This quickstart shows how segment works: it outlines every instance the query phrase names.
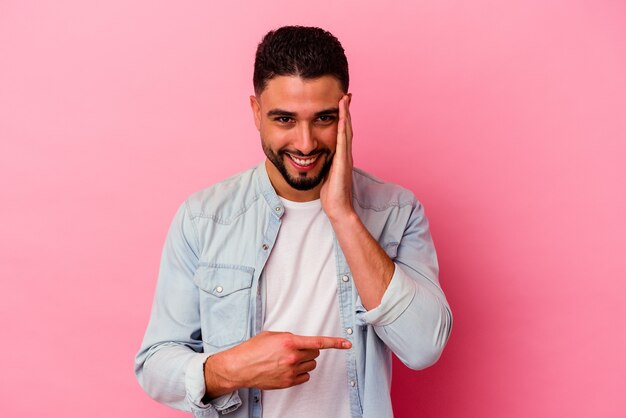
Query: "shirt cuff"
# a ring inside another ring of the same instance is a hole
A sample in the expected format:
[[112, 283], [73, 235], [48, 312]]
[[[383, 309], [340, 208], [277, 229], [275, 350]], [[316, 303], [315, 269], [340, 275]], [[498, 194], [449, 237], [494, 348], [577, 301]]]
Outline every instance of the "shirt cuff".
[[205, 416], [197, 410], [216, 410], [224, 414], [231, 412], [239, 408], [242, 403], [237, 391], [232, 392], [212, 399], [206, 404], [202, 400], [206, 393], [206, 387], [204, 377], [204, 364], [210, 355], [208, 354], [198, 354], [192, 358], [187, 367], [185, 381], [188, 401], [192, 404], [193, 416]]
[[392, 278], [382, 298], [380, 305], [373, 309], [365, 312], [361, 312], [357, 314], [365, 322], [374, 326], [385, 326], [395, 321], [407, 308], [415, 296], [417, 284], [405, 273], [394, 262], [395, 268]]

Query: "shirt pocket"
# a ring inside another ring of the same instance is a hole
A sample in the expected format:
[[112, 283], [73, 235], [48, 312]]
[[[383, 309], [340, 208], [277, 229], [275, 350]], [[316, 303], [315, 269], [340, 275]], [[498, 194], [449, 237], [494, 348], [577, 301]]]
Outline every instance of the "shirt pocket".
[[199, 300], [201, 320], [202, 338], [205, 343], [215, 347], [222, 347], [234, 344], [242, 341], [246, 335], [250, 305], [250, 296], [254, 269], [246, 267], [221, 267], [201, 266], [194, 276], [194, 281], [199, 288]]

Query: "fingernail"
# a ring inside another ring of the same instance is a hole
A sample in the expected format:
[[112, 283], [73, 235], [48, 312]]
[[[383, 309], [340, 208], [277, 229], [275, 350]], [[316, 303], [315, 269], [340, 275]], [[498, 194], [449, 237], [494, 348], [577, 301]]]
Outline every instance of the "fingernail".
[[351, 348], [352, 345], [350, 341], [343, 341], [342, 343], [342, 347], [345, 348]]

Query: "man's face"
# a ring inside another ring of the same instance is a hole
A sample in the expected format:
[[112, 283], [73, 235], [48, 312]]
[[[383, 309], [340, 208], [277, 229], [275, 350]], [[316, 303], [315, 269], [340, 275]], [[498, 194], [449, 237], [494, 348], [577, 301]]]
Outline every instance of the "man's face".
[[331, 76], [325, 76], [314, 79], [305, 79], [295, 76], [277, 76], [269, 81], [264, 91], [258, 96], [250, 98], [256, 126], [260, 133], [263, 149], [268, 159], [266, 165], [271, 182], [279, 195], [289, 200], [302, 201], [318, 199], [320, 186], [330, 168], [336, 145], [338, 114], [338, 103], [344, 94], [337, 79]]

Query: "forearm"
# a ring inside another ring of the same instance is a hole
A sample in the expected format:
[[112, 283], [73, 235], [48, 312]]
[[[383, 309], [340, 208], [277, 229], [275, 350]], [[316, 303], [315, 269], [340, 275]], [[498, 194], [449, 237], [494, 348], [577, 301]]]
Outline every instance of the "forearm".
[[379, 244], [371, 235], [356, 213], [352, 212], [348, 215], [334, 219], [330, 218], [339, 244], [350, 268], [354, 282], [364, 307], [369, 310], [379, 306], [381, 301], [394, 273], [395, 265]]
[[[362, 316], [365, 321], [373, 325], [378, 335], [395, 354], [408, 366], [414, 369], [424, 368], [433, 363], [438, 359], [447, 341], [452, 323], [452, 319], [449, 307], [444, 295], [437, 283], [436, 273], [427, 269], [421, 272], [415, 270], [415, 266], [398, 266], [393, 262], [356, 215], [331, 220], [337, 239], [348, 264], [361, 302], [366, 311]], [[435, 253], [428, 235], [426, 248]]]
[[[390, 225], [386, 237], [382, 238], [383, 242], [398, 243], [396, 248], [390, 247], [393, 264], [392, 276], [378, 304], [373, 307], [364, 298], [365, 293], [361, 287], [357, 287], [362, 307], [357, 307], [357, 317], [365, 325], [371, 325], [378, 336], [408, 367], [415, 369], [427, 367], [438, 359], [448, 339], [452, 325], [452, 315], [447, 301], [438, 281], [438, 265], [436, 253], [429, 230], [427, 219], [419, 202], [415, 201], [412, 205], [405, 205], [400, 210], [405, 212], [394, 215], [396, 219], [406, 219], [400, 234], [398, 226]], [[367, 265], [366, 263], [349, 263], [350, 270]], [[386, 252], [377, 244], [379, 250], [386, 256]], [[358, 284], [356, 272], [353, 281]]]

